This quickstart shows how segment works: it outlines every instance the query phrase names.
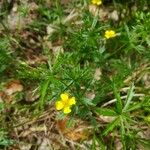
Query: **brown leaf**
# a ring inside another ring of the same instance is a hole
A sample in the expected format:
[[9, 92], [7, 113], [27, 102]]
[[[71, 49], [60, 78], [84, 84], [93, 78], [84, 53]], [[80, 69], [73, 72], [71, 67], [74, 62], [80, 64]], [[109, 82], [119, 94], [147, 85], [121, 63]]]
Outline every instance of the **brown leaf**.
[[110, 116], [106, 116], [100, 115], [99, 114], [98, 119], [100, 122], [108, 123], [112, 122], [115, 118], [116, 117]]
[[25, 101], [28, 102], [32, 102], [36, 101], [39, 97], [40, 96], [38, 92], [38, 91], [29, 90], [25, 92]]
[[63, 119], [65, 120], [59, 120], [57, 121], [57, 125], [59, 129], [63, 134], [67, 132], [68, 130], [68, 128], [66, 128], [67, 118]]
[[14, 80], [10, 82], [6, 85], [6, 87], [5, 92], [8, 96], [13, 94], [17, 92], [21, 92], [23, 89], [23, 87], [19, 80]]
[[61, 0], [62, 5], [63, 4], [65, 4], [69, 3], [70, 0]]
[[95, 70], [94, 79], [96, 80], [100, 80], [101, 76], [102, 73], [100, 68], [96, 68]]
[[69, 119], [70, 118], [66, 118], [63, 120], [59, 120], [57, 123], [57, 125], [62, 134], [67, 138], [74, 141], [78, 141], [83, 140], [88, 138], [90, 134], [90, 131], [88, 127], [89, 127], [87, 123], [86, 125], [86, 122], [82, 122], [81, 120], [76, 120], [76, 125], [72, 126], [74, 127], [67, 128], [67, 122]]
[[85, 128], [80, 131], [74, 130], [70, 130], [66, 135], [67, 138], [73, 140], [74, 141], [78, 141], [86, 139], [89, 137], [89, 132], [84, 130], [86, 129]]
[[0, 92], [0, 102], [3, 102], [4, 96], [5, 98], [5, 93], [1, 91]]
[[85, 94], [88, 99], [93, 100], [95, 97], [95, 92], [93, 91], [87, 91]]

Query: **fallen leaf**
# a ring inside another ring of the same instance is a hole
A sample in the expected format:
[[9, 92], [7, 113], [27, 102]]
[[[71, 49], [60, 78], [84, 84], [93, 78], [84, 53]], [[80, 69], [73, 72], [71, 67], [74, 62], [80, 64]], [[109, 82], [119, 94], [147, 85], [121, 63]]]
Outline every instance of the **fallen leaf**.
[[20, 141], [19, 146], [20, 150], [30, 150], [32, 146], [33, 145], [29, 143], [25, 143], [23, 142], [21, 143]]
[[112, 116], [107, 116], [99, 115], [98, 118], [99, 121], [106, 123], [109, 123], [111, 122], [116, 118]]
[[5, 98], [5, 93], [1, 91], [0, 92], [0, 102], [3, 102], [4, 96]]
[[123, 148], [123, 146], [119, 138], [116, 138], [114, 142], [115, 148], [117, 150], [122, 150]]
[[44, 138], [40, 144], [38, 148], [38, 150], [52, 150], [53, 148], [52, 149], [52, 144], [49, 139], [45, 138]]
[[68, 4], [70, 0], [61, 0], [61, 3], [64, 4]]
[[14, 80], [10, 82], [9, 82], [6, 86], [5, 92], [8, 96], [13, 94], [17, 92], [21, 92], [23, 90], [23, 86], [20, 82], [19, 80]]
[[109, 14], [109, 18], [113, 20], [114, 21], [118, 21], [119, 19], [119, 14], [117, 10], [115, 10]]
[[88, 99], [93, 100], [95, 97], [95, 92], [93, 91], [87, 91], [85, 94]]
[[93, 16], [97, 16], [99, 11], [98, 7], [94, 5], [89, 5], [89, 11]]
[[95, 80], [100, 80], [102, 73], [100, 68], [96, 68], [95, 70], [94, 77]]
[[61, 120], [57, 121], [57, 126], [60, 132], [67, 138], [73, 141], [78, 141], [83, 140], [88, 138], [90, 134], [89, 125], [85, 122], [82, 121], [78, 119], [77, 121], [76, 119], [76, 123], [73, 127], [67, 128], [67, 121], [70, 119], [68, 118], [63, 119], [65, 120]]
[[36, 101], [39, 97], [40, 96], [38, 92], [38, 91], [29, 90], [25, 92], [25, 101], [28, 102], [32, 102]]

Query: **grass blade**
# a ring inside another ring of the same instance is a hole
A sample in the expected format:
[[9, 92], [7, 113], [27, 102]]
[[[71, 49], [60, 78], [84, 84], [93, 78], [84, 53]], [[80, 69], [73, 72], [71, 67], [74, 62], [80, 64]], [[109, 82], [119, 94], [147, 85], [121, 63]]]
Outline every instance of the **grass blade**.
[[132, 99], [134, 95], [134, 85], [133, 82], [128, 92], [125, 106], [124, 105], [123, 111], [126, 111], [127, 110]]

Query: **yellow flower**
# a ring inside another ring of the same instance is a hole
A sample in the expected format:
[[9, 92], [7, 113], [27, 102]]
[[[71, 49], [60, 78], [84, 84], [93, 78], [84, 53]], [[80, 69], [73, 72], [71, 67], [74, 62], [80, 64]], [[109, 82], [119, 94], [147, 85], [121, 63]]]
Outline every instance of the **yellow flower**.
[[102, 1], [100, 0], [92, 0], [91, 2], [96, 5], [101, 5], [102, 3]]
[[115, 31], [111, 30], [107, 30], [106, 32], [105, 30], [105, 38], [107, 39], [115, 37], [116, 35]]
[[67, 114], [71, 112], [71, 108], [73, 104], [74, 106], [76, 103], [75, 97], [69, 97], [69, 94], [67, 93], [62, 93], [60, 96], [61, 99], [55, 103], [55, 106], [57, 110], [63, 110], [64, 114]]

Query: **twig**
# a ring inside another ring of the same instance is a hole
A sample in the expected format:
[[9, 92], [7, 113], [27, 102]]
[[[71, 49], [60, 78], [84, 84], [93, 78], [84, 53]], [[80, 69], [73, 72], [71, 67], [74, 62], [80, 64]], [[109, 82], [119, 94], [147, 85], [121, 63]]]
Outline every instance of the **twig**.
[[135, 78], [149, 66], [149, 63], [145, 64], [143, 64], [143, 65], [139, 67], [140, 68], [136, 70], [132, 75], [133, 76], [128, 77], [124, 82], [126, 84], [130, 82], [131, 80]]
[[[106, 107], [106, 106], [111, 104], [117, 101], [116, 97], [115, 99], [113, 99], [109, 101], [102, 105], [102, 107]], [[141, 93], [139, 94], [134, 94], [134, 97], [144, 97], [146, 95]], [[126, 99], [127, 97], [127, 95], [123, 96], [121, 96], [121, 99]]]

